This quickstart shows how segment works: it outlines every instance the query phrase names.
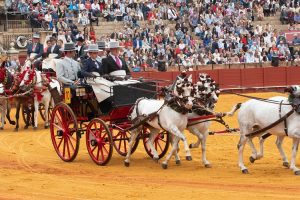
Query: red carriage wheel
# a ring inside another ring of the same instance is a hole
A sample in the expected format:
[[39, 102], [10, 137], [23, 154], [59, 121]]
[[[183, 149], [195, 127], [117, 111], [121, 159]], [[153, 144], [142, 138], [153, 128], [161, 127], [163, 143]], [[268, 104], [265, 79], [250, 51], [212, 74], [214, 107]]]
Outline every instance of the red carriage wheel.
[[[162, 132], [161, 132], [155, 137], [154, 142], [154, 146], [158, 154], [160, 160], [167, 152], [170, 144], [170, 135], [168, 132], [164, 131]], [[141, 134], [143, 138], [143, 141], [144, 147], [148, 155], [152, 158], [153, 158], [153, 155], [149, 146], [147, 142], [148, 142], [149, 138], [149, 129], [145, 128], [143, 128]]]
[[[112, 129], [113, 143], [115, 150], [122, 156], [126, 156], [128, 151], [129, 144], [129, 140], [131, 135], [129, 131], [125, 131], [116, 129]], [[139, 138], [137, 138], [132, 148], [131, 153], [131, 154], [134, 153], [137, 148], [139, 142]]]
[[51, 118], [50, 123], [50, 130], [52, 142], [55, 150], [58, 155], [63, 161], [68, 162], [73, 161], [76, 157], [78, 153], [80, 141], [80, 134], [78, 131], [78, 127], [77, 120], [71, 108], [66, 104], [60, 101], [53, 109]]
[[110, 160], [112, 156], [113, 149], [113, 145], [112, 136], [109, 129], [108, 128], [104, 121], [98, 118], [94, 118], [88, 125], [86, 131], [86, 144], [88, 152], [93, 161], [98, 165], [102, 166], [107, 164]]

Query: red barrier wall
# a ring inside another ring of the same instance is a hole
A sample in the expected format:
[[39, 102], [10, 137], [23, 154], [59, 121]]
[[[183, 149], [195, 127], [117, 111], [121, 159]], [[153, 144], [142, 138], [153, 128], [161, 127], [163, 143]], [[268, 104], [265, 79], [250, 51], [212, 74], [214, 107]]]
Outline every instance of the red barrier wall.
[[[275, 68], [260, 68], [238, 69], [227, 69], [205, 70], [189, 72], [189, 74], [193, 74], [194, 81], [196, 80], [195, 77], [197, 77], [199, 73], [207, 73], [219, 84], [222, 89], [226, 89], [244, 87], [257, 87], [280, 86], [284, 86], [296, 84], [300, 85], [300, 68], [296, 67], [279, 67]], [[166, 82], [161, 82], [160, 86], [161, 85], [167, 85], [174, 81], [179, 72], [140, 72], [136, 73], [132, 73], [133, 77], [141, 77], [150, 78], [154, 80], [166, 80]]]

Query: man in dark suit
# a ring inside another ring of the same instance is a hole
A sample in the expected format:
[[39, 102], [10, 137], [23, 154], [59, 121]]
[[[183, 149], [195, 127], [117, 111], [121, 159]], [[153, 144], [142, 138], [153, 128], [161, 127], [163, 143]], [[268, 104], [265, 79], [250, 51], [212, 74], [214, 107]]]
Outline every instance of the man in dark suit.
[[113, 41], [109, 43], [110, 55], [105, 58], [102, 60], [103, 72], [105, 74], [110, 74], [115, 71], [121, 70], [125, 70], [126, 74], [126, 75], [130, 75], [130, 72], [128, 67], [125, 61], [121, 58], [120, 57], [120, 48], [122, 48], [122, 46], [120, 46], [118, 41]]
[[39, 65], [40, 61], [39, 61], [42, 57], [44, 51], [43, 46], [40, 42], [40, 35], [36, 33], [34, 33], [32, 39], [32, 43], [28, 45], [27, 50], [27, 58], [31, 60], [35, 66], [38, 65]]
[[100, 75], [104, 74], [103, 73], [103, 69], [101, 63], [96, 60], [99, 51], [103, 51], [98, 49], [98, 45], [96, 44], [93, 44], [89, 45], [87, 50], [85, 51], [88, 52], [89, 57], [83, 61], [83, 65], [82, 68], [81, 73], [83, 77], [96, 77], [96, 75], [91, 72], [96, 72]]
[[51, 46], [47, 49], [47, 53], [48, 55], [51, 54], [56, 54], [58, 55], [54, 58], [60, 58], [61, 56], [60, 48], [62, 48], [58, 45], [57, 44], [57, 39], [55, 37], [51, 37], [50, 39], [51, 43]]
[[76, 57], [77, 61], [83, 61], [86, 57], [86, 52], [84, 51], [86, 47], [84, 44], [84, 40], [85, 41], [82, 37], [78, 37], [77, 40], [77, 50], [76, 54], [77, 53]]

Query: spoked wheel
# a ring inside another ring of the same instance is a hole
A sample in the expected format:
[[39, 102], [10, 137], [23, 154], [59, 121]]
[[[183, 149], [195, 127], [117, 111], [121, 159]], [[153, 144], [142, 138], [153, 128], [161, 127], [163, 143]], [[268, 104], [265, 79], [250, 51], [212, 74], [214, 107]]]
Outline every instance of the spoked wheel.
[[[156, 150], [160, 159], [167, 153], [170, 143], [170, 135], [168, 132], [164, 131], [162, 132], [161, 132], [155, 137], [154, 142], [154, 147]], [[150, 148], [148, 144], [149, 136], [150, 133], [148, 128], [143, 128], [142, 132], [143, 140], [144, 147], [148, 155], [152, 158], [153, 158], [153, 155]]]
[[[129, 131], [124, 131], [116, 129], [112, 129], [113, 143], [115, 150], [122, 156], [126, 156], [128, 151], [129, 145], [129, 140], [131, 135]], [[131, 154], [135, 152], [139, 143], [139, 138], [137, 138], [132, 148], [131, 153]]]
[[94, 118], [88, 125], [86, 131], [86, 144], [88, 152], [93, 161], [98, 165], [102, 166], [107, 164], [110, 160], [112, 156], [113, 149], [113, 145], [112, 136], [109, 129], [108, 128], [104, 121], [98, 118]]
[[[46, 120], [45, 115], [45, 108], [44, 104], [40, 103], [42, 104], [39, 104], [39, 111], [41, 118], [45, 121]], [[50, 122], [51, 115], [53, 108], [50, 106], [49, 105], [48, 112], [48, 119]]]
[[70, 107], [66, 104], [60, 101], [53, 109], [53, 110], [50, 122], [50, 129], [52, 142], [55, 150], [58, 155], [62, 160], [66, 162], [70, 162], [74, 160], [78, 153], [80, 141], [80, 134], [78, 131], [78, 127], [77, 120], [73, 112]]

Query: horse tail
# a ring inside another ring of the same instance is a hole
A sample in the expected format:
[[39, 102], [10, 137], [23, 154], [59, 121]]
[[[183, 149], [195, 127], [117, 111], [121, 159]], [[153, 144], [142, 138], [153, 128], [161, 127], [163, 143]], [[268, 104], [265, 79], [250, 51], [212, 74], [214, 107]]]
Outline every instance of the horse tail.
[[242, 104], [243, 103], [238, 103], [232, 107], [232, 110], [226, 113], [226, 116], [233, 116], [236, 111], [239, 110]]

